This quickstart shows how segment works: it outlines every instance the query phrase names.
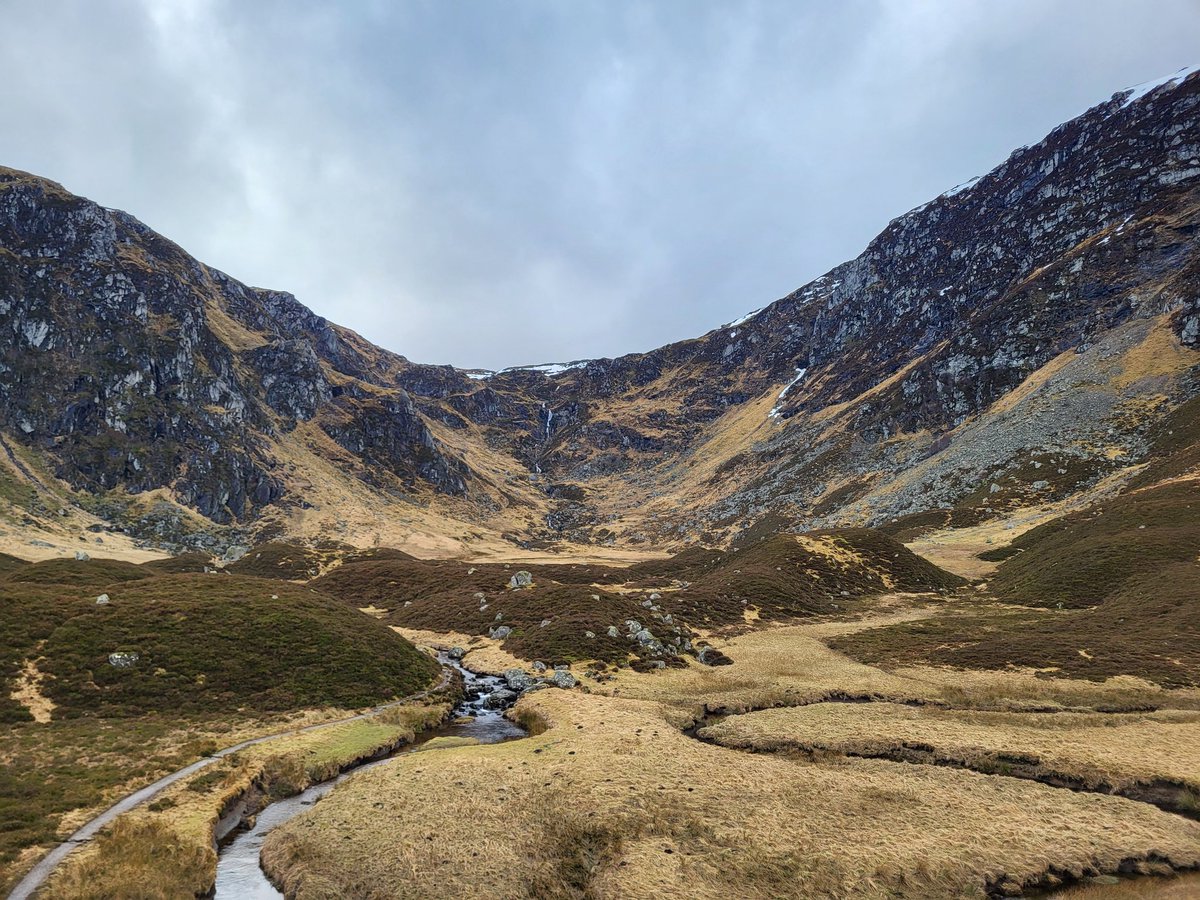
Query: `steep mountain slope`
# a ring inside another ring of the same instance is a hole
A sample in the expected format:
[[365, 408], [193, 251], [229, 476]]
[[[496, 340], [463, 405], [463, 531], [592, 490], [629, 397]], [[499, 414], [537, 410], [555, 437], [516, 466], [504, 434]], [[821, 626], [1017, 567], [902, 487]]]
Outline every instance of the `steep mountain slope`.
[[[127, 215], [99, 207], [44, 179], [0, 170], [0, 422], [15, 452], [43, 459], [83, 506], [136, 493], [187, 506], [213, 521], [367, 545], [391, 527], [429, 535], [424, 550], [443, 554], [486, 540], [672, 545], [689, 538], [726, 542], [793, 524], [869, 524], [936, 507], [960, 507], [972, 518], [1122, 482], [1153, 452], [1153, 425], [1194, 394], [1200, 332], [1200, 76], [1193, 72], [1146, 90], [1120, 92], [986, 174], [894, 220], [859, 257], [740, 321], [647, 354], [487, 373], [414, 364], [314, 315], [288, 294], [249, 288], [199, 263]], [[126, 521], [142, 528], [148, 511], [140, 505]]]

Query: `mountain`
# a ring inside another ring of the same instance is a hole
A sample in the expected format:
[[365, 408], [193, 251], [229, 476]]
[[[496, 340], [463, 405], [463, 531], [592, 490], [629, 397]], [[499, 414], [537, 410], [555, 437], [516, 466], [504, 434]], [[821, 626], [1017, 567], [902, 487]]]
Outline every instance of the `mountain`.
[[982, 176], [896, 218], [855, 258], [771, 305], [695, 339], [624, 357], [489, 372], [416, 364], [312, 313], [289, 294], [248, 287], [201, 263], [127, 214], [101, 207], [42, 178], [3, 168], [0, 175], [0, 421], [8, 461], [0, 486], [12, 521], [61, 534], [106, 520], [170, 546], [227, 544], [253, 533], [416, 548], [432, 555], [503, 545], [677, 546], [696, 539], [721, 545], [792, 526], [940, 521], [975, 522], [1019, 506], [1095, 497], [1115, 490], [1165, 453], [1160, 424], [1197, 394], [1200, 328], [1200, 75], [1193, 71], [1112, 96]]

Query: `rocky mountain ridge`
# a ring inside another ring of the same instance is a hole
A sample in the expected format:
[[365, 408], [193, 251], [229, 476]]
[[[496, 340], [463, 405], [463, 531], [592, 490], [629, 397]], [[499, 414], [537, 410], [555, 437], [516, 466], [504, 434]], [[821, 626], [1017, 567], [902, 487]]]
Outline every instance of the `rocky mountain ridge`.
[[1196, 344], [1200, 337], [1197, 221], [1200, 216], [1200, 77], [1191, 72], [1144, 90], [1118, 93], [979, 178], [897, 218], [860, 255], [779, 301], [696, 339], [625, 357], [489, 372], [415, 364], [315, 315], [289, 294], [250, 288], [204, 265], [124, 213], [104, 209], [43, 179], [0, 169], [0, 427], [82, 496], [158, 492], [218, 523], [263, 523], [288, 531], [301, 519], [336, 537], [343, 498], [362, 490], [402, 518], [412, 509], [414, 529], [436, 516], [493, 530], [521, 543], [568, 540], [590, 543], [729, 541], [757, 523], [876, 523], [899, 515], [967, 503], [977, 516], [1011, 502], [1065, 497], [1137, 464], [1151, 451], [1146, 429], [1195, 393]]

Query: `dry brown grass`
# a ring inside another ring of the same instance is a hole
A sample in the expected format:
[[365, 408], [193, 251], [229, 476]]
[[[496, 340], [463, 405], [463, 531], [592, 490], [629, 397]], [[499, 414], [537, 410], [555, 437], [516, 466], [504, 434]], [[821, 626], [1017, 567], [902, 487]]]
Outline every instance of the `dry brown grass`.
[[769, 750], [791, 749], [820, 750], [873, 756], [899, 754], [915, 746], [943, 761], [993, 771], [1007, 759], [1028, 764], [1044, 772], [1065, 775], [1090, 788], [1110, 787], [1119, 791], [1139, 782], [1167, 781], [1182, 784], [1200, 793], [1200, 712], [1173, 711], [1119, 714], [986, 712], [910, 707], [886, 703], [852, 704], [829, 703], [798, 708], [765, 710], [730, 717], [700, 731], [702, 738], [733, 748]]
[[1030, 782], [947, 769], [855, 759], [812, 763], [780, 756], [743, 754], [693, 741], [669, 725], [656, 703], [548, 690], [525, 698], [518, 708], [541, 717], [548, 727], [538, 736], [502, 745], [461, 747], [409, 756], [349, 779], [317, 806], [274, 832], [264, 848], [264, 864], [293, 897], [306, 898], [354, 896], [595, 897], [980, 897], [986, 885], [1003, 875], [1019, 882], [1036, 880], [1051, 862], [1069, 872], [1116, 868], [1124, 858], [1156, 852], [1179, 864], [1200, 863], [1200, 825], [1121, 798], [1067, 792]]
[[287, 736], [248, 748], [202, 770], [199, 774], [165, 789], [154, 801], [118, 818], [96, 841], [67, 859], [59, 868], [48, 888], [50, 895], [63, 900], [97, 900], [116, 897], [154, 900], [203, 895], [211, 889], [215, 878], [214, 828], [220, 815], [236, 798], [252, 795], [274, 800], [293, 795], [332, 777], [353, 763], [413, 740], [415, 734], [441, 722], [449, 711], [448, 704], [414, 704], [386, 709], [373, 719]]

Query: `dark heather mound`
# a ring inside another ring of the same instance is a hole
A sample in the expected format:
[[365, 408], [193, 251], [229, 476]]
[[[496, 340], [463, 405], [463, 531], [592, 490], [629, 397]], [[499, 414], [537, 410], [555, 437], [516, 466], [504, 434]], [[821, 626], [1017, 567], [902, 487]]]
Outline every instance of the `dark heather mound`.
[[0, 575], [6, 574], [29, 564], [27, 561], [15, 556], [5, 553], [0, 553]]
[[693, 625], [718, 625], [744, 621], [744, 612], [754, 608], [762, 621], [834, 612], [844, 600], [892, 591], [923, 592], [949, 589], [964, 584], [964, 580], [933, 565], [888, 536], [870, 529], [846, 529], [795, 535], [778, 535], [743, 550], [726, 554], [689, 587], [663, 594], [663, 607]]
[[[46, 677], [42, 690], [58, 705], [54, 716], [104, 715], [131, 716], [153, 711], [192, 712], [239, 710], [275, 711], [327, 705], [354, 708], [406, 695], [426, 687], [437, 675], [437, 664], [379, 622], [357, 613], [335, 599], [289, 583], [220, 575], [166, 575], [106, 586], [112, 602], [97, 606], [93, 590], [50, 590], [44, 585], [0, 584], [6, 620], [15, 614], [22, 622], [8, 625], [8, 660], [33, 653]], [[137, 654], [136, 661], [125, 668], [111, 663], [113, 653]]]
[[[383, 621], [398, 626], [443, 632], [452, 631], [484, 636], [497, 626], [512, 628], [502, 647], [518, 656], [551, 664], [592, 659], [609, 662], [624, 660], [630, 655], [653, 655], [671, 661], [670, 653], [654, 654], [628, 636], [627, 619], [649, 625], [662, 646], [680, 647], [690, 636], [684, 627], [656, 624], [653, 611], [641, 606], [640, 602], [592, 585], [593, 579], [624, 579], [624, 570], [592, 565], [506, 566], [502, 564], [469, 564], [458, 561], [386, 559], [344, 563], [309, 585], [359, 607], [372, 606], [389, 610]], [[519, 571], [528, 571], [532, 576], [534, 585], [514, 591], [508, 587], [510, 579]], [[609, 626], [617, 627], [621, 635], [615, 639], [607, 634]]]
[[1160, 571], [1174, 563], [1194, 560], [1200, 553], [1200, 483], [1182, 482], [1134, 491], [1088, 509], [1052, 520], [1016, 538], [1010, 548], [1020, 551], [1003, 562], [989, 584], [998, 598], [1021, 605], [1072, 608], [1098, 605], [1131, 578]]
[[241, 558], [225, 567], [226, 571], [236, 575], [271, 578], [293, 581], [304, 581], [316, 576], [329, 555], [313, 548], [285, 542], [271, 542], [254, 547]]
[[25, 565], [6, 574], [0, 580], [11, 583], [60, 585], [65, 586], [100, 587], [115, 582], [124, 582], [150, 577], [153, 573], [137, 564], [111, 559], [93, 559], [84, 561], [71, 559], [52, 559]]
[[626, 570], [631, 581], [685, 580], [693, 581], [710, 571], [719, 564], [726, 554], [719, 550], [697, 547], [693, 547], [682, 551], [666, 559], [644, 561], [631, 566]]
[[193, 551], [174, 556], [141, 564], [141, 568], [155, 574], [173, 574], [204, 573], [206, 569], [216, 568], [215, 561], [211, 555], [198, 551]]
[[1098, 680], [1117, 675], [1134, 675], [1171, 687], [1200, 685], [1200, 564], [1188, 562], [1172, 564], [1158, 571], [1129, 579], [1097, 608], [1058, 611], [980, 609], [977, 614], [932, 619], [871, 630], [834, 639], [830, 646], [867, 663], [889, 665], [927, 663], [973, 669], [1001, 669], [1017, 665], [1052, 670], [1057, 674]]

